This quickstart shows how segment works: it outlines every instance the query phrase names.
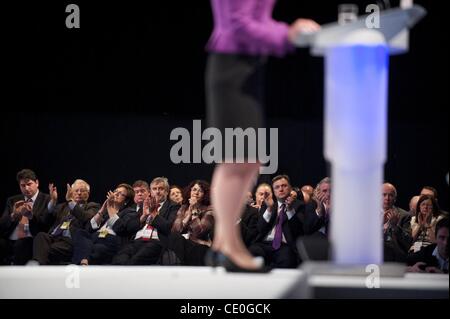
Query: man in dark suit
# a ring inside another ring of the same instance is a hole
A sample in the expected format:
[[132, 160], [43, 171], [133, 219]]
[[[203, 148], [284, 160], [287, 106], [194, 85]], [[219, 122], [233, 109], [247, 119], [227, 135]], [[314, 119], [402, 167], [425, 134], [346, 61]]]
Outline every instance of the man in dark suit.
[[169, 184], [167, 178], [161, 177], [157, 177], [150, 183], [150, 190], [151, 196], [144, 201], [143, 209], [139, 209], [136, 213], [132, 213], [125, 217], [118, 220], [114, 226], [117, 227], [125, 227], [127, 231], [135, 233], [134, 240], [123, 247], [113, 259], [112, 263], [116, 265], [149, 265], [157, 263], [163, 250], [167, 245], [168, 235], [170, 232], [178, 210], [181, 207], [167, 198], [169, 191]]
[[79, 229], [72, 233], [73, 253], [72, 261], [74, 264], [89, 265], [93, 265], [110, 264], [113, 257], [132, 234], [129, 234], [126, 229], [113, 227], [117, 221], [125, 216], [136, 212], [134, 200], [135, 194], [133, 188], [128, 184], [122, 183], [117, 186], [115, 190], [107, 193], [106, 199], [102, 206], [95, 216], [87, 223], [85, 229]]
[[272, 181], [272, 185], [276, 201], [273, 199], [272, 195], [268, 194], [259, 212], [257, 228], [258, 234], [255, 243], [252, 244], [249, 249], [252, 254], [256, 256], [262, 256], [266, 264], [277, 268], [293, 268], [297, 266], [299, 261], [296, 245], [296, 241], [299, 236], [303, 235], [303, 227], [302, 223], [304, 206], [302, 201], [295, 199], [291, 196], [291, 185], [288, 175], [278, 175]]
[[241, 218], [238, 223], [241, 229], [241, 233], [244, 244], [248, 247], [255, 241], [258, 234], [257, 226], [258, 218], [258, 209], [249, 205], [246, 205], [244, 211]]
[[384, 261], [405, 262], [406, 260], [407, 253], [412, 244], [411, 227], [410, 223], [411, 215], [406, 211], [396, 206], [397, 192], [395, 186], [390, 183], [383, 183], [382, 188], [383, 226], [384, 250]]
[[305, 204], [304, 223], [303, 222], [305, 236], [297, 244], [301, 257], [305, 260], [328, 260], [330, 253], [329, 235], [330, 231], [331, 203], [331, 181], [330, 177], [325, 177], [318, 183], [311, 194], [309, 203]]
[[304, 229], [305, 235], [316, 235], [326, 237], [328, 237], [329, 233], [329, 225], [331, 210], [331, 180], [329, 177], [325, 177], [319, 182], [313, 192], [311, 198], [312, 200], [305, 206], [304, 223]]
[[66, 202], [61, 204], [57, 204], [57, 191], [56, 187], [51, 187], [51, 200], [46, 218], [53, 225], [48, 233], [44, 232], [38, 233], [34, 241], [33, 248], [33, 260], [41, 265], [52, 264], [58, 264], [71, 261], [73, 251], [72, 238], [73, 232], [80, 228], [84, 228], [87, 222], [98, 212], [100, 205], [94, 202], [88, 202], [90, 191], [90, 187], [88, 183], [78, 178], [71, 186], [67, 184]]
[[22, 194], [13, 196], [7, 199], [6, 206], [0, 220], [0, 264], [5, 264], [24, 265], [32, 256], [33, 238], [39, 231], [47, 231], [49, 226], [45, 219], [48, 204], [50, 200], [49, 195], [39, 191], [39, 182], [35, 173], [29, 169], [23, 169], [17, 173], [17, 180]]

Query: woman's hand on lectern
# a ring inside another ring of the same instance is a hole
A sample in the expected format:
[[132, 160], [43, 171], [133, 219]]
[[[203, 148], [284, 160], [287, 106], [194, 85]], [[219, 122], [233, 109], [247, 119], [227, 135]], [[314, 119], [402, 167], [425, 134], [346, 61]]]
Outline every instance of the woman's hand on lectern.
[[295, 43], [297, 38], [304, 34], [312, 33], [316, 32], [320, 29], [320, 25], [313, 20], [309, 19], [298, 19], [292, 23], [289, 28], [288, 35], [289, 40], [291, 43]]

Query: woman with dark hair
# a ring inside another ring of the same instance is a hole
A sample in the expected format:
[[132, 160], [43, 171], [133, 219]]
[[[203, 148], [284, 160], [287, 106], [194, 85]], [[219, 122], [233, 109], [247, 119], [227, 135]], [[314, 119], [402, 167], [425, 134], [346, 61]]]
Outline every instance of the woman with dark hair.
[[73, 240], [74, 242], [74, 249], [73, 262], [76, 264], [86, 265], [93, 264], [97, 265], [104, 264], [109, 264], [121, 245], [124, 238], [126, 239], [129, 235], [123, 223], [115, 223], [121, 218], [130, 213], [136, 211], [132, 207], [134, 204], [134, 190], [130, 185], [123, 183], [117, 186], [115, 190], [107, 192], [107, 198], [98, 213], [89, 221], [85, 230], [81, 230], [75, 233]]
[[434, 230], [438, 221], [445, 217], [441, 215], [439, 207], [434, 197], [429, 195], [421, 195], [418, 201], [416, 209], [416, 214], [412, 217], [411, 222], [411, 229], [413, 241], [413, 245], [411, 246], [410, 251], [414, 252], [418, 252], [423, 247], [425, 247], [435, 242], [435, 235]]
[[[263, 119], [264, 73], [266, 59], [268, 55], [282, 56], [294, 50], [293, 42], [302, 34], [319, 30], [319, 25], [310, 19], [299, 19], [290, 25], [271, 18], [275, 0], [211, 0], [214, 19], [214, 29], [207, 46], [209, 53], [206, 70], [207, 126], [219, 129], [224, 137], [225, 128], [259, 129], [264, 127]], [[263, 266], [260, 259], [254, 259], [243, 243], [240, 231], [236, 224], [243, 211], [246, 195], [259, 172], [260, 165], [258, 159], [245, 157], [243, 163], [233, 158], [222, 158], [223, 162], [215, 168], [212, 183], [212, 200], [215, 212], [216, 226], [213, 248], [208, 256], [207, 264], [214, 266], [220, 264], [230, 271], [260, 271]]]
[[210, 188], [207, 182], [200, 180], [195, 180], [189, 184], [186, 188], [183, 195], [184, 200], [182, 205], [178, 211], [177, 216], [173, 224], [169, 240], [168, 248], [174, 252], [179, 259], [182, 265], [204, 265], [205, 255], [212, 243], [212, 235], [214, 224], [214, 219], [212, 209], [210, 205]]

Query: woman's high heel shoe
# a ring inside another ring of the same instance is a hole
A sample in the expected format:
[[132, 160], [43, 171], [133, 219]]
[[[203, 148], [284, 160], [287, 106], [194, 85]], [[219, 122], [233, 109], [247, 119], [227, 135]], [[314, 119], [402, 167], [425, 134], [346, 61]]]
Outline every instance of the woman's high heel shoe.
[[265, 266], [262, 257], [255, 257], [254, 260], [259, 266], [258, 268], [254, 268], [250, 269], [246, 268], [243, 268], [234, 263], [230, 258], [223, 254], [219, 252], [219, 257], [217, 258], [221, 261], [221, 265], [229, 272], [255, 273], [265, 273], [270, 272], [270, 268]]
[[222, 252], [210, 249], [207, 253], [205, 257], [205, 263], [207, 266], [218, 267], [223, 267], [229, 272], [233, 272], [256, 273], [265, 273], [270, 272], [271, 268], [264, 266], [264, 260], [260, 257], [254, 257], [255, 263], [260, 264], [260, 267], [251, 269], [243, 268], [237, 265], [228, 257], [224, 254]]

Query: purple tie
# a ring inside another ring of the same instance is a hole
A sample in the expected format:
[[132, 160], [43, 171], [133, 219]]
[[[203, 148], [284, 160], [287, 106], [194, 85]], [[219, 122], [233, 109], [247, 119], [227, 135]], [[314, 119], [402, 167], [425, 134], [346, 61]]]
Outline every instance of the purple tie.
[[278, 250], [281, 246], [282, 238], [282, 225], [284, 222], [286, 218], [286, 205], [282, 203], [280, 212], [278, 217], [278, 221], [276, 225], [275, 233], [274, 238], [272, 243], [272, 247], [274, 250]]

